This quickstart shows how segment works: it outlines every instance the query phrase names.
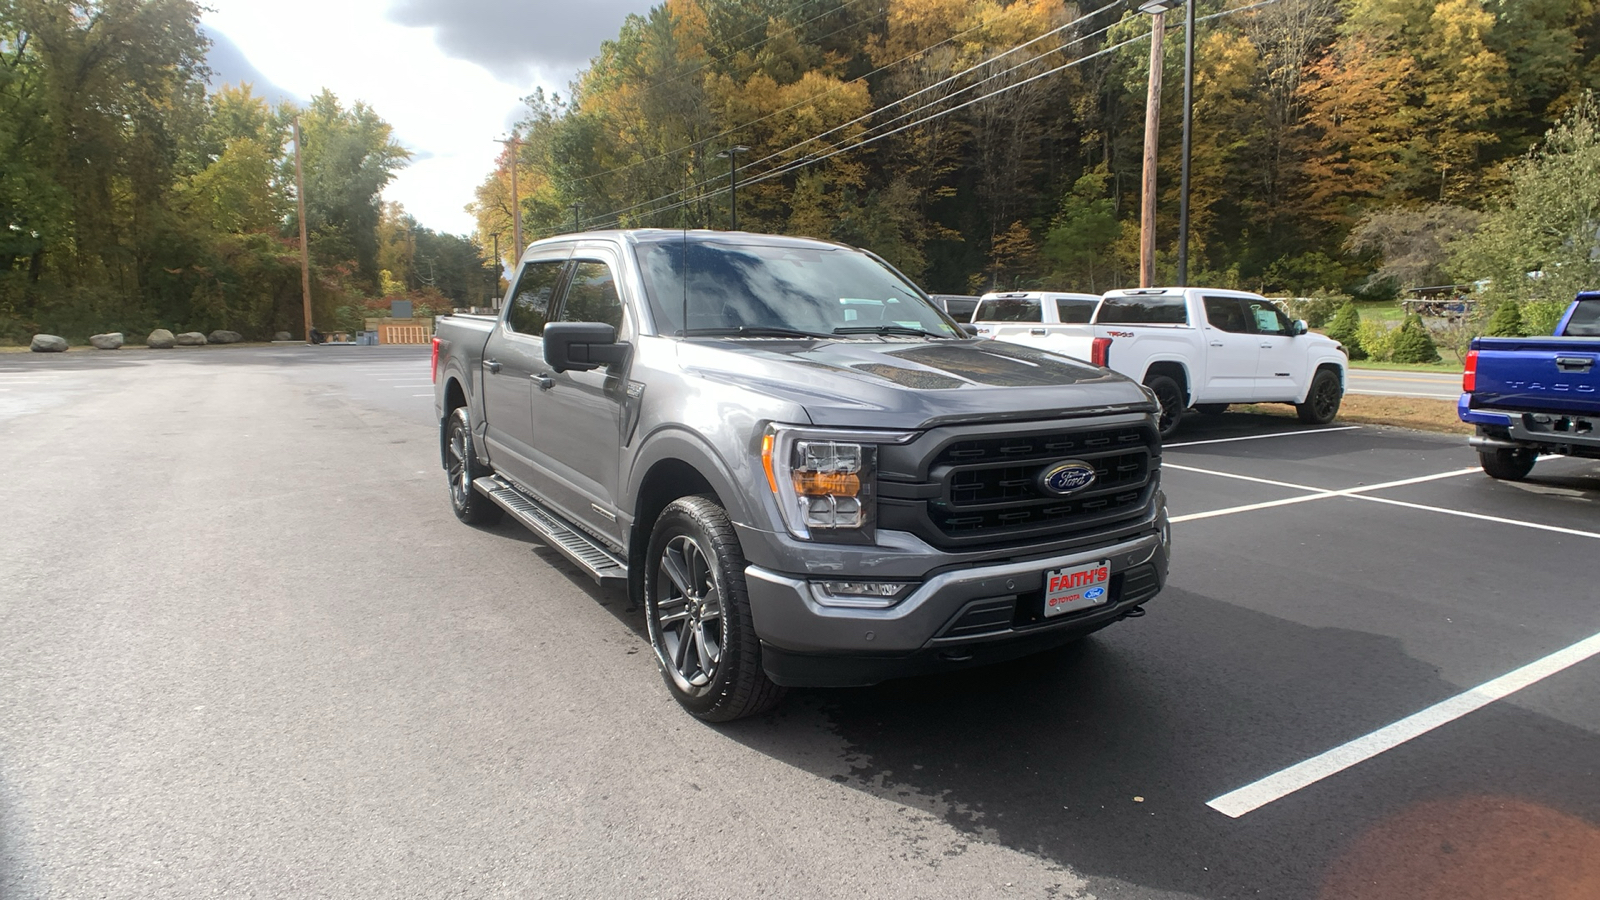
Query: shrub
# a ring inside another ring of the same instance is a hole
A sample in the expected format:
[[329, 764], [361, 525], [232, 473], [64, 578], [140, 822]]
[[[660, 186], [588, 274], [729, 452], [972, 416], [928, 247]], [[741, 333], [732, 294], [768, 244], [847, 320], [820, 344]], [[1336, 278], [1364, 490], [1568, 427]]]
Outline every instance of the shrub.
[[1374, 361], [1388, 361], [1392, 358], [1394, 338], [1397, 330], [1382, 322], [1376, 321], [1360, 321], [1358, 331], [1358, 341], [1363, 354], [1362, 358], [1370, 359]]
[[1403, 324], [1395, 333], [1391, 358], [1394, 362], [1405, 363], [1428, 363], [1437, 362], [1441, 359], [1432, 336], [1419, 316], [1412, 315], [1407, 317]]
[[1521, 312], [1525, 333], [1529, 335], [1552, 335], [1568, 305], [1566, 301], [1530, 301], [1522, 305]]
[[1520, 306], [1515, 300], [1505, 300], [1498, 305], [1488, 323], [1486, 334], [1495, 337], [1516, 337], [1525, 336], [1527, 332], [1522, 318]]
[[1326, 332], [1327, 336], [1342, 343], [1348, 351], [1351, 359], [1365, 359], [1369, 353], [1362, 341], [1362, 324], [1358, 309], [1351, 301], [1340, 305], [1327, 324]]

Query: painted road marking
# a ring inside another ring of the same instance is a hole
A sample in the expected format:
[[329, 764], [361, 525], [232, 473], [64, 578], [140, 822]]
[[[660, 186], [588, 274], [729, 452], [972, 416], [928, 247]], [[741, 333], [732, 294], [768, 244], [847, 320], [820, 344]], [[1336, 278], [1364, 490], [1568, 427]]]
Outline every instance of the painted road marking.
[[1208, 806], [1230, 817], [1237, 818], [1440, 727], [1600, 653], [1600, 634], [1596, 634], [1511, 672], [1420, 711], [1375, 731], [1209, 801]]
[[1591, 532], [1555, 526], [1445, 508], [1436, 507], [1379, 497], [1359, 496], [1360, 499], [1396, 506], [1472, 519], [1594, 539], [1600, 539], [1600, 533]]
[[1253, 440], [1356, 430], [1362, 426], [1351, 426], [1306, 430], [1300, 430], [1269, 434], [1186, 442], [1164, 445], [1162, 449], [1173, 449], [1185, 447]]
[[[1361, 496], [1366, 492], [1399, 487], [1456, 477], [1482, 471], [1478, 466], [1441, 473], [1346, 489], [1324, 489], [1248, 476], [1168, 463], [1162, 463], [1165, 468], [1210, 475], [1295, 490], [1313, 492], [1307, 495], [1173, 517], [1170, 521], [1175, 524], [1189, 521], [1337, 497], [1357, 497], [1361, 499], [1381, 500], [1382, 499]], [[1516, 525], [1512, 520], [1502, 520]], [[1396, 503], [1400, 501], [1381, 501]]]
[[1455, 401], [1461, 393], [1458, 391], [1447, 394], [1436, 394], [1413, 391], [1388, 391], [1359, 388], [1351, 388], [1347, 393], [1362, 395], [1377, 395], [1406, 397], [1418, 399], [1429, 399]]

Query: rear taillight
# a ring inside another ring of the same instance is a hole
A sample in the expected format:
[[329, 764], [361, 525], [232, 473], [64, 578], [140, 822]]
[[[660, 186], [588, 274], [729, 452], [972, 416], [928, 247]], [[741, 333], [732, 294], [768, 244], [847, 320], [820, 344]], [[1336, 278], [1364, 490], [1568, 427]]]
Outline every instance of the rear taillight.
[[430, 369], [431, 379], [435, 384], [437, 381], [437, 367], [439, 359], [440, 343], [439, 338], [433, 337], [431, 343], [431, 354]]
[[1463, 392], [1470, 393], [1475, 392], [1476, 374], [1476, 368], [1478, 356], [1478, 351], [1472, 350], [1467, 353], [1464, 361], [1463, 384]]
[[1092, 343], [1091, 361], [1095, 366], [1109, 367], [1109, 351], [1113, 340], [1108, 337], [1095, 337]]

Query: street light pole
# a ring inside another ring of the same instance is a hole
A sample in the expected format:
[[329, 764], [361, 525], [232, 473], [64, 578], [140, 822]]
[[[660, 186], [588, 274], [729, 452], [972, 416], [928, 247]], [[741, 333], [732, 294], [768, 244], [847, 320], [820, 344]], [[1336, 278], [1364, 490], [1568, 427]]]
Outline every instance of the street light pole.
[[730, 230], [738, 231], [736, 193], [737, 181], [737, 164], [736, 157], [738, 153], [748, 152], [750, 148], [742, 145], [736, 145], [718, 153], [717, 158], [727, 158], [730, 162]]
[[302, 275], [303, 312], [304, 316], [305, 339], [308, 344], [313, 343], [312, 330], [312, 311], [309, 268], [304, 180], [303, 176], [301, 132], [297, 115], [293, 120], [293, 135], [295, 151], [296, 194]]
[[1179, 286], [1188, 286], [1188, 259], [1192, 126], [1195, 46], [1195, 0], [1185, 0], [1185, 55], [1180, 203], [1177, 279]]
[[514, 251], [519, 259], [524, 248], [520, 207], [520, 197], [518, 185], [518, 175], [520, 152], [520, 135], [514, 131], [511, 137], [497, 142], [508, 145], [510, 153], [511, 197]]

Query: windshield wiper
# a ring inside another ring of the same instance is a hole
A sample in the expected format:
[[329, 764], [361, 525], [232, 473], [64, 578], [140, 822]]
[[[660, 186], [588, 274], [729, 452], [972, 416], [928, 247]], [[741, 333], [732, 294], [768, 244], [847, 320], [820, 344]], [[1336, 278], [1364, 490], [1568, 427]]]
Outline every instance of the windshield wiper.
[[873, 326], [851, 326], [835, 328], [832, 334], [839, 335], [864, 334], [922, 336], [940, 338], [952, 338], [949, 334], [929, 331], [919, 328], [896, 325], [875, 325]]
[[774, 326], [756, 326], [742, 325], [723, 327], [705, 327], [688, 329], [685, 333], [686, 337], [706, 336], [711, 337], [782, 337], [805, 338], [830, 338], [832, 335]]

